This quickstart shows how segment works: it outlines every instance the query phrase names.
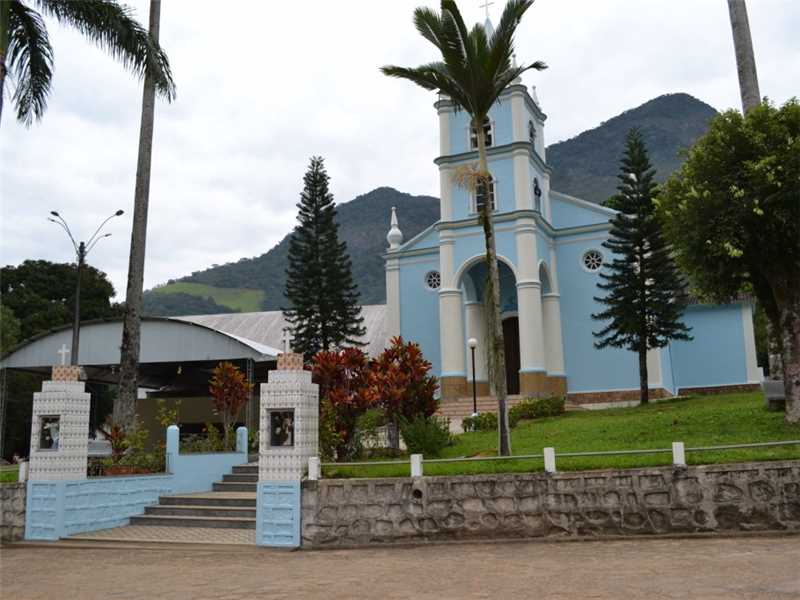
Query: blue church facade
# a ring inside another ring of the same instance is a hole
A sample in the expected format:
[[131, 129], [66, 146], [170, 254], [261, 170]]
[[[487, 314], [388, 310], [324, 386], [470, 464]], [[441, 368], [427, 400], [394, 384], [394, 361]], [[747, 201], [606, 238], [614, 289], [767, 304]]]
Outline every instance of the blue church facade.
[[[546, 163], [544, 137], [545, 116], [536, 99], [519, 80], [504, 92], [484, 124], [488, 145], [488, 163], [492, 183], [473, 192], [457, 185], [452, 178], [459, 168], [477, 162], [476, 137], [465, 111], [459, 111], [443, 96], [435, 105], [439, 116], [440, 156], [434, 160], [440, 171], [441, 220], [405, 243], [401, 234], [402, 216], [393, 213], [386, 262], [388, 333], [419, 343], [440, 379], [443, 399], [466, 397], [473, 377], [468, 340], [477, 341], [475, 373], [480, 395], [489, 395], [483, 298], [486, 276], [484, 236], [476, 215], [487, 201], [493, 208], [501, 284], [501, 308], [508, 366], [506, 376], [510, 393], [525, 395], [568, 394], [573, 401], [594, 405], [638, 399], [638, 363], [635, 354], [621, 349], [595, 349], [592, 331], [601, 328], [590, 316], [601, 308], [593, 299], [602, 264], [612, 259], [601, 243], [608, 238], [614, 210], [549, 189], [552, 170]], [[722, 306], [690, 305], [684, 321], [693, 328], [691, 342], [676, 342], [648, 354], [649, 383], [655, 397], [700, 389], [754, 388], [761, 381], [755, 351], [751, 304], [744, 302]]]

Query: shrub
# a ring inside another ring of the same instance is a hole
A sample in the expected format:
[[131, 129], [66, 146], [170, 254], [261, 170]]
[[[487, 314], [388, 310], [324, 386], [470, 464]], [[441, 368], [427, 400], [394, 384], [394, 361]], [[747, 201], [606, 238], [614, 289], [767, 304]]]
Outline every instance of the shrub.
[[333, 453], [338, 461], [349, 459], [357, 454], [358, 444], [353, 438], [358, 417], [369, 408], [376, 405], [378, 399], [374, 388], [369, 381], [369, 361], [367, 355], [359, 348], [346, 348], [340, 351], [321, 351], [313, 358], [312, 369], [314, 381], [320, 385], [320, 396], [328, 401], [321, 406], [321, 424], [328, 420], [332, 421], [333, 434], [320, 430], [321, 437], [327, 437], [325, 444], [334, 444]]
[[477, 431], [489, 431], [496, 430], [498, 426], [498, 419], [496, 413], [480, 413], [479, 415], [466, 417], [462, 419], [462, 427], [464, 432]]
[[559, 415], [563, 413], [565, 409], [565, 398], [558, 396], [552, 396], [538, 399], [532, 398], [526, 399], [510, 409], [509, 414], [509, 424], [512, 428], [516, 426], [521, 419], [532, 419]]
[[385, 445], [378, 430], [382, 427], [386, 425], [386, 416], [384, 412], [381, 408], [370, 408], [356, 419], [356, 436], [361, 453], [367, 450], [372, 451]]
[[399, 419], [401, 434], [410, 454], [422, 454], [426, 456], [439, 456], [441, 450], [450, 444], [452, 440], [449, 428], [449, 419], [433, 416], [420, 416], [412, 420], [408, 420], [404, 418]]
[[221, 415], [223, 424], [224, 444], [224, 450], [233, 450], [235, 446], [235, 436], [231, 435], [237, 415], [249, 400], [253, 386], [235, 365], [226, 361], [222, 361], [212, 371], [213, 376], [209, 382], [209, 390], [215, 412]]
[[432, 416], [437, 409], [437, 401], [434, 396], [438, 386], [436, 377], [430, 374], [432, 364], [424, 358], [419, 345], [412, 342], [404, 342], [403, 337], [393, 337], [390, 345], [370, 364], [370, 385], [375, 388], [375, 393], [384, 409], [388, 422], [396, 423], [399, 417], [412, 420], [419, 416]]

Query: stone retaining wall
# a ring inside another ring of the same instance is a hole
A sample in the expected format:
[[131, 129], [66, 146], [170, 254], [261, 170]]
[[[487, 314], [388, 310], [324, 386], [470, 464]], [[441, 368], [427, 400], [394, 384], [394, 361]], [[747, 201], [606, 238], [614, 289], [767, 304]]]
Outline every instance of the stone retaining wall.
[[538, 473], [467, 476], [304, 481], [302, 488], [302, 543], [304, 547], [403, 543], [438, 540], [588, 536], [632, 536], [644, 534], [737, 532], [746, 531], [800, 531], [800, 461], [787, 461], [680, 468], [667, 467], [643, 469], [576, 472], [549, 475]]
[[23, 539], [25, 527], [26, 495], [26, 483], [13, 483], [11, 484], [0, 484], [0, 542], [17, 541]]

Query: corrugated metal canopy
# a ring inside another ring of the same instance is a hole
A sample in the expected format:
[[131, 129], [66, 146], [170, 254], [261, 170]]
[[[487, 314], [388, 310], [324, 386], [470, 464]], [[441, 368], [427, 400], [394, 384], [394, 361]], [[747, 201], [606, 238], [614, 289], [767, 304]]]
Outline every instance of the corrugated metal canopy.
[[[174, 318], [206, 326], [218, 331], [277, 348], [283, 348], [283, 331], [288, 325], [281, 311], [222, 314], [187, 316]], [[361, 307], [366, 333], [359, 341], [365, 344], [364, 350], [372, 356], [376, 356], [382, 352], [387, 342], [386, 313], [386, 305], [366, 305]]]
[[[146, 317], [142, 318], [140, 364], [248, 359], [258, 362], [273, 361], [281, 351], [276, 348], [241, 335], [233, 335], [200, 323], [172, 318]], [[71, 348], [72, 326], [66, 326], [36, 336], [14, 348], [0, 360], [0, 368], [32, 369], [52, 366], [61, 362], [59, 351], [62, 347]], [[119, 364], [122, 332], [122, 320], [85, 321], [81, 326], [79, 364], [86, 367]]]

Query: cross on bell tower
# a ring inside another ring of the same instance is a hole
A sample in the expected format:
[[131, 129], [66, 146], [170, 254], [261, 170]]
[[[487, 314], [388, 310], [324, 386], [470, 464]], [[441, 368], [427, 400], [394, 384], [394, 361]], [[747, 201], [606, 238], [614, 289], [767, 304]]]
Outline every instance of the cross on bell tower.
[[481, 8], [485, 8], [485, 14], [487, 21], [489, 18], [489, 6], [494, 4], [494, 2], [489, 2], [487, 1], [483, 4], [478, 6]]

